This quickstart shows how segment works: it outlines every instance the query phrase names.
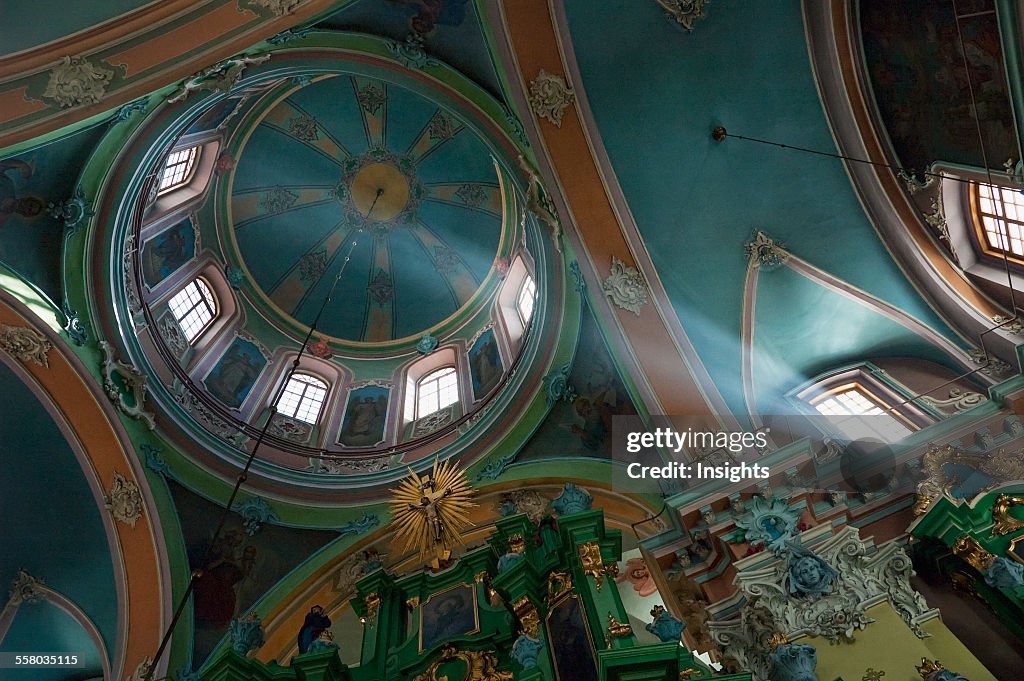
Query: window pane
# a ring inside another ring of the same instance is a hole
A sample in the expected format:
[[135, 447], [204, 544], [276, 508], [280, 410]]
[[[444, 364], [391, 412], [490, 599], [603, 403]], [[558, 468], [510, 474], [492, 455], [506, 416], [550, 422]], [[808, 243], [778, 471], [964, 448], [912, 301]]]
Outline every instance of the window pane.
[[417, 402], [416, 419], [425, 416], [457, 402], [459, 398], [456, 372], [454, 367], [446, 367], [431, 373], [421, 379], [418, 384], [417, 391]]
[[812, 405], [822, 415], [833, 417], [829, 419], [832, 426], [850, 440], [865, 438], [877, 439], [886, 442], [897, 442], [912, 433], [911, 429], [889, 411], [886, 406], [877, 402], [857, 384], [840, 387], [840, 389]]
[[534, 281], [527, 275], [521, 287], [517, 301], [517, 309], [521, 320], [524, 326], [529, 322], [532, 317], [535, 305], [535, 297], [536, 289]]
[[171, 152], [166, 159], [161, 174], [158, 189], [158, 195], [165, 193], [184, 185], [189, 181], [198, 158], [200, 146], [199, 145]]
[[214, 319], [216, 307], [216, 302], [212, 292], [203, 279], [197, 279], [188, 283], [185, 287], [169, 300], [169, 308], [180, 326], [187, 340], [192, 344]]
[[319, 417], [327, 392], [328, 385], [316, 377], [306, 374], [295, 373], [289, 379], [278, 400], [276, 407], [278, 412], [306, 423], [315, 424]]

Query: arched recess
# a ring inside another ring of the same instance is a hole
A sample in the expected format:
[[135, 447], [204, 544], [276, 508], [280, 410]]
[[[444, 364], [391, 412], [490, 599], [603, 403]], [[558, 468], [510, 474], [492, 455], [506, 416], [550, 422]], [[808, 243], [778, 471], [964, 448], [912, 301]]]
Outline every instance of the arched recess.
[[[43, 353], [25, 357], [6, 343], [4, 359], [38, 398], [61, 430], [79, 462], [103, 521], [112, 558], [117, 589], [118, 618], [116, 640], [111, 647], [111, 678], [120, 679], [132, 673], [156, 651], [171, 614], [171, 580], [166, 546], [155, 503], [138, 457], [122, 424], [96, 380], [60, 337], [5, 291], [0, 291], [0, 325], [25, 333], [34, 332]], [[108, 497], [116, 504], [121, 495], [113, 493], [116, 475], [124, 478], [123, 486], [138, 490], [141, 512], [132, 525], [117, 519], [107, 507]], [[156, 676], [164, 675], [162, 667]]]
[[[368, 550], [379, 554], [386, 569], [404, 574], [420, 568], [416, 553], [405, 554], [401, 545], [395, 542], [390, 527], [382, 523], [381, 528], [341, 551], [303, 579], [290, 583], [286, 592], [277, 591], [273, 601], [256, 604], [265, 628], [265, 643], [255, 654], [257, 659], [266, 662], [275, 659], [283, 663], [297, 652], [296, 634], [300, 630], [305, 616], [313, 605], [322, 605], [330, 616], [349, 610], [347, 589], [350, 581], [357, 577], [353, 571]], [[567, 482], [571, 482], [586, 490], [593, 498], [593, 508], [602, 508], [608, 526], [622, 531], [624, 539], [637, 537], [630, 528], [633, 524], [652, 517], [658, 511], [641, 499], [617, 493], [606, 484], [588, 480], [543, 477], [530, 478], [530, 490], [523, 490], [522, 481], [505, 482], [484, 487], [475, 501], [479, 504], [470, 517], [475, 526], [463, 537], [467, 547], [480, 547], [494, 530], [493, 523], [502, 517], [500, 508], [505, 494], [526, 492], [537, 495], [548, 502], [558, 497]], [[664, 528], [652, 522], [638, 527], [641, 539]], [[346, 647], [358, 649], [358, 642], [338, 641]]]
[[[779, 262], [774, 266], [765, 266], [752, 261], [748, 268], [744, 292], [743, 335], [743, 380], [745, 400], [752, 423], [762, 425], [764, 416], [789, 413], [783, 397], [787, 392], [827, 369], [846, 363], [884, 356], [920, 356], [940, 363], [963, 374], [973, 373], [975, 379], [986, 386], [995, 382], [993, 375], [979, 372], [979, 359], [949, 338], [950, 332], [941, 333], [932, 326], [789, 253], [777, 245], [772, 245]], [[935, 380], [936, 386], [945, 382], [944, 378]], [[792, 322], [799, 315], [801, 323]]]
[[870, 160], [878, 164], [847, 163], [846, 168], [868, 215], [889, 251], [921, 292], [952, 327], [976, 344], [983, 333], [985, 348], [1002, 360], [1016, 366], [1015, 346], [1018, 341], [1007, 330], [995, 328], [993, 317], [1010, 315], [969, 280], [948, 256], [936, 236], [929, 230], [924, 217], [895, 171], [887, 167], [894, 159], [887, 133], [880, 124], [868, 75], [864, 71], [856, 15], [856, 3], [851, 0], [838, 0], [834, 2], [806, 2], [802, 4], [812, 68], [826, 114], [840, 153], [853, 158]]

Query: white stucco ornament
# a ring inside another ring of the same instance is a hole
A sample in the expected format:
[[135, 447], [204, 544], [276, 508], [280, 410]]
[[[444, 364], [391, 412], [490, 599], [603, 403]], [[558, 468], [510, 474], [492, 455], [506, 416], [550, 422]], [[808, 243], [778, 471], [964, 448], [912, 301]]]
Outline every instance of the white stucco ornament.
[[648, 295], [646, 283], [641, 274], [633, 267], [627, 265], [616, 257], [612, 256], [611, 274], [603, 281], [602, 288], [606, 296], [618, 307], [629, 311], [639, 316], [641, 307], [648, 302]]
[[68, 108], [81, 105], [98, 103], [102, 100], [114, 75], [114, 71], [96, 65], [83, 56], [64, 56], [51, 72], [47, 86], [42, 95], [42, 99], [51, 100], [61, 108]]

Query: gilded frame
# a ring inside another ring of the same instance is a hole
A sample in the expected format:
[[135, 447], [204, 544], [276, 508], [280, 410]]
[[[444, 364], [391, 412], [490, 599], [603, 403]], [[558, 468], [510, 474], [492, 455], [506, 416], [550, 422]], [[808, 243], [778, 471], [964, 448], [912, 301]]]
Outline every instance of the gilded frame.
[[[459, 636], [466, 636], [479, 633], [480, 629], [479, 610], [477, 595], [477, 590], [474, 584], [463, 582], [452, 585], [432, 594], [418, 606], [418, 653], [424, 653], [424, 614], [431, 601], [437, 597], [457, 589], [468, 589], [471, 595], [474, 626], [472, 630], [460, 633]], [[432, 646], [442, 642], [443, 641], [435, 641]]]
[[544, 619], [545, 629], [548, 645], [551, 649], [553, 666], [556, 681], [575, 681], [575, 679], [562, 679], [559, 673], [557, 657], [557, 652], [551, 630], [550, 623], [551, 616], [555, 610], [570, 600], [576, 600], [582, 619], [594, 666], [594, 679], [599, 678], [599, 665], [598, 654], [584, 603], [578, 594], [573, 593], [557, 600], [550, 605]]
[[1021, 564], [1024, 564], [1024, 546], [1021, 547], [1021, 551], [1019, 554], [1016, 549], [1018, 544], [1024, 545], [1024, 533], [1014, 538], [1010, 543], [1005, 553], [1013, 560]]

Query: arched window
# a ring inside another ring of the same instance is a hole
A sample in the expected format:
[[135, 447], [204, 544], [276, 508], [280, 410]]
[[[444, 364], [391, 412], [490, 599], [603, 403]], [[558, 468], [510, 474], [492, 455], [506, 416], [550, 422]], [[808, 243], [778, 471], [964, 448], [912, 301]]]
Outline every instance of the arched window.
[[203, 278], [197, 278], [190, 282], [169, 300], [169, 307], [189, 343], [193, 343], [209, 326], [217, 315], [217, 301], [208, 283]]
[[995, 255], [1004, 254], [1020, 263], [1024, 263], [1024, 197], [1018, 189], [982, 183], [976, 183], [973, 188], [978, 238], [984, 252]]
[[532, 278], [527, 274], [524, 279], [520, 288], [516, 303], [516, 308], [523, 326], [527, 326], [534, 312], [536, 295], [536, 288], [535, 283]]
[[457, 402], [459, 397], [457, 373], [454, 367], [449, 366], [438, 369], [422, 377], [416, 384], [415, 412], [413, 418], [418, 419]]
[[281, 414], [309, 424], [315, 424], [319, 418], [328, 390], [328, 386], [326, 382], [312, 375], [300, 373], [293, 373], [290, 377], [276, 404], [277, 411]]
[[821, 415], [829, 417], [830, 425], [851, 441], [863, 438], [877, 439], [889, 443], [896, 442], [911, 434], [916, 428], [896, 410], [858, 381], [854, 381], [831, 387], [825, 392], [809, 400], [810, 405]]
[[201, 144], [190, 147], [173, 151], [166, 158], [158, 186], [157, 195], [159, 196], [179, 188], [188, 184], [194, 174], [201, 149]]

